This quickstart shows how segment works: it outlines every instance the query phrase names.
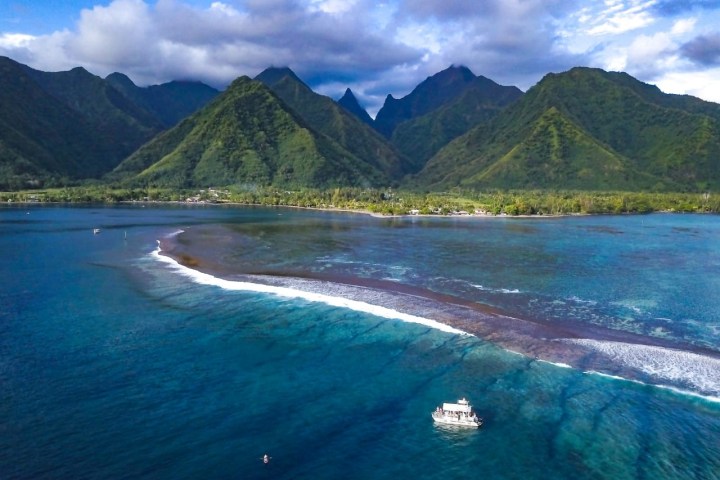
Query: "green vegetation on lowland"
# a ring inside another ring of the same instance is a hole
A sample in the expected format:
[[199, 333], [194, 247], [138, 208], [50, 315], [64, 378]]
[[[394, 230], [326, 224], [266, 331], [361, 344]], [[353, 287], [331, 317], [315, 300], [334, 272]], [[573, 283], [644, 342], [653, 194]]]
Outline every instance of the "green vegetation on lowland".
[[720, 193], [660, 193], [573, 191], [456, 191], [441, 193], [425, 193], [388, 189], [351, 188], [284, 190], [272, 187], [259, 187], [255, 185], [238, 185], [220, 189], [121, 188], [99, 185], [87, 185], [52, 189], [0, 192], [0, 202], [10, 204], [18, 202], [36, 203], [95, 203], [112, 204], [120, 202], [173, 202], [278, 206], [367, 211], [384, 215], [404, 215], [414, 213], [425, 215], [451, 215], [474, 214], [515, 216], [528, 215], [617, 214], [663, 212], [696, 213], [720, 213]]

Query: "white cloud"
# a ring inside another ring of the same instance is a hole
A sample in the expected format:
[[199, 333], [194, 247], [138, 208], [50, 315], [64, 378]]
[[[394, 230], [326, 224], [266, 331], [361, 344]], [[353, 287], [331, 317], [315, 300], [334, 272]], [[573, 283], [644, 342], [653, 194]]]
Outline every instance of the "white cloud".
[[671, 52], [676, 49], [676, 45], [672, 37], [669, 33], [661, 32], [653, 35], [639, 35], [630, 45], [627, 50], [627, 59], [628, 67], [632, 69], [646, 68], [659, 62], [666, 62], [668, 58], [666, 54]]
[[667, 93], [684, 94], [692, 95], [713, 102], [720, 103], [720, 67], [703, 71], [689, 71], [681, 72], [677, 71], [664, 74], [654, 82], [661, 90]]
[[240, 12], [229, 5], [222, 2], [213, 2], [210, 6], [210, 11], [216, 11], [228, 17], [235, 17], [241, 14]]
[[310, 10], [324, 12], [322, 13], [335, 14], [344, 13], [352, 9], [356, 2], [352, 0], [310, 0]]
[[419, 46], [428, 53], [433, 54], [440, 54], [445, 46], [447, 48], [448, 42], [453, 40], [445, 34], [445, 29], [440, 28], [436, 25], [419, 23], [412, 23], [398, 29], [396, 38], [401, 42], [408, 45], [415, 45]]
[[680, 53], [681, 46], [696, 29], [697, 18], [682, 18], [671, 22], [665, 21], [658, 24], [654, 31], [634, 35], [626, 34], [618, 39], [613, 39], [603, 44], [601, 49], [597, 50], [595, 57], [601, 67], [612, 71], [624, 71], [645, 81], [653, 81], [665, 74], [671, 72], [678, 72], [689, 67], [689, 63]]
[[[319, 0], [303, 5], [293, 0], [247, 0], [241, 4], [219, 1], [212, 2], [205, 8], [194, 7], [179, 0], [159, 0], [154, 5], [145, 0], [115, 0], [107, 5], [83, 10], [74, 29], [57, 34], [34, 37], [4, 34], [1, 38], [0, 51], [40, 69], [62, 66], [69, 68], [80, 65], [99, 75], [121, 70], [139, 83], [156, 83], [178, 78], [196, 78], [222, 87], [241, 74], [253, 75], [271, 65], [289, 65], [300, 73], [316, 72], [328, 76], [366, 76], [391, 69], [399, 63], [418, 61], [422, 52], [378, 31], [371, 22], [372, 0], [339, 1], [335, 0]], [[42, 50], [52, 51], [57, 59], [52, 61]]]
[[674, 35], [683, 35], [692, 32], [695, 28], [697, 22], [697, 18], [685, 18], [679, 20], [675, 22], [672, 28], [671, 33]]
[[24, 48], [29, 46], [33, 41], [36, 37], [32, 35], [23, 34], [19, 33], [5, 33], [0, 36], [0, 48], [10, 49], [19, 48]]
[[132, 68], [158, 61], [157, 50], [159, 41], [156, 25], [148, 5], [141, 0], [116, 0], [106, 7], [97, 6], [90, 10], [82, 10], [77, 33], [70, 38], [66, 45], [67, 50], [82, 63], [112, 68], [117, 65]]
[[[711, 68], [717, 63], [718, 11], [707, 10], [707, 2], [694, 2], [695, 7], [682, 7], [680, 0], [589, 0], [581, 5], [563, 0], [385, 0], [116, 0], [79, 12], [79, 21], [66, 29], [45, 35], [29, 35], [21, 32], [0, 32], [0, 53], [42, 70], [63, 70], [80, 65], [101, 76], [118, 70], [142, 85], [178, 79], [197, 79], [222, 88], [239, 75], [255, 75], [268, 66], [289, 66], [313, 87], [329, 94], [340, 94], [349, 85], [371, 112], [378, 109], [388, 92], [397, 97], [405, 95], [423, 79], [453, 64], [465, 66], [502, 84], [528, 89], [548, 72], [558, 72], [580, 65], [627, 71], [645, 82], [687, 69]], [[699, 16], [698, 4], [706, 9]]]
[[656, 21], [650, 8], [655, 4], [655, 0], [645, 1], [632, 0], [626, 1], [619, 0], [605, 2], [606, 9], [596, 12], [595, 19], [586, 31], [587, 34], [592, 36], [609, 35], [615, 35], [634, 30], [640, 29], [646, 27]]

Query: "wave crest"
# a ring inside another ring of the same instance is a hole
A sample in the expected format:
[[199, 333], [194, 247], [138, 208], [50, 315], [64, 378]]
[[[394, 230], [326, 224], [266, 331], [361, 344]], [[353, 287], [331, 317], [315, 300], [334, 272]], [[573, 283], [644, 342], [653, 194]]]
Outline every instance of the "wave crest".
[[172, 258], [161, 254], [161, 249], [159, 245], [152, 253], [157, 259], [169, 265], [181, 274], [200, 284], [209, 285], [232, 291], [245, 291], [270, 294], [288, 298], [300, 298], [312, 302], [317, 302], [370, 314], [384, 318], [401, 320], [406, 322], [420, 324], [449, 333], [465, 335], [470, 335], [469, 333], [434, 320], [404, 313], [385, 307], [370, 304], [366, 302], [314, 292], [310, 292], [287, 287], [240, 281], [228, 280], [223, 279], [185, 267]]
[[579, 345], [593, 350], [608, 358], [612, 361], [640, 371], [656, 380], [670, 383], [715, 396], [720, 396], [720, 359], [691, 352], [662, 347], [628, 343], [587, 339], [564, 339], [563, 342]]

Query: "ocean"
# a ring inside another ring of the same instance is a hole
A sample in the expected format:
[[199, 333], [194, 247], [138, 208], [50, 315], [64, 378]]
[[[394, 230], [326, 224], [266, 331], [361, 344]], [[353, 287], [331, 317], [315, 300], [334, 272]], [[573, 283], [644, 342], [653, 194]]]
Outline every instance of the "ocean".
[[[414, 217], [379, 218], [361, 214], [281, 208], [129, 204], [117, 206], [0, 206], [0, 479], [264, 479], [462, 479], [719, 479], [720, 469], [720, 216], [669, 214], [540, 218]], [[480, 429], [456, 429], [434, 425], [430, 413], [439, 405], [466, 397], [485, 422]]]

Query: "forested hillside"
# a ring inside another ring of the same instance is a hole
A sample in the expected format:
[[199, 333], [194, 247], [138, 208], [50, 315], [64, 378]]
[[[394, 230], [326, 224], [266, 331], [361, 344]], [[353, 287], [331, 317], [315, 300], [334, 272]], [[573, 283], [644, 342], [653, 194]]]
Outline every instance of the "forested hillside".
[[14, 190], [74, 184], [89, 180], [115, 185], [151, 185], [162, 188], [188, 188], [242, 184], [310, 188], [388, 186], [427, 191], [508, 189], [699, 192], [720, 190], [720, 105], [692, 97], [667, 94], [626, 74], [582, 67], [547, 75], [524, 94], [515, 87], [502, 86], [463, 67], [454, 66], [430, 76], [400, 100], [389, 96], [375, 119], [369, 117], [349, 88], [337, 102], [314, 91], [288, 68], [268, 68], [253, 80], [241, 76], [222, 93], [197, 82], [175, 82], [140, 88], [126, 76], [116, 72], [103, 79], [79, 67], [66, 72], [41, 72], [4, 57], [0, 57], [0, 190]]
[[664, 94], [656, 88], [642, 83], [627, 75], [586, 68], [576, 68], [564, 73], [548, 75], [513, 105], [488, 123], [479, 125], [438, 152], [412, 181], [416, 185], [431, 189], [458, 186], [473, 188], [551, 188], [654, 190], [699, 190], [720, 188], [720, 105], [688, 97]]
[[384, 172], [362, 161], [323, 134], [316, 131], [284, 103], [266, 86], [247, 77], [241, 77], [207, 106], [141, 148], [118, 167], [113, 173], [115, 179], [121, 178], [130, 184], [180, 188], [200, 186], [242, 184], [296, 187], [316, 185], [324, 187], [340, 185], [379, 185], [390, 181]]

